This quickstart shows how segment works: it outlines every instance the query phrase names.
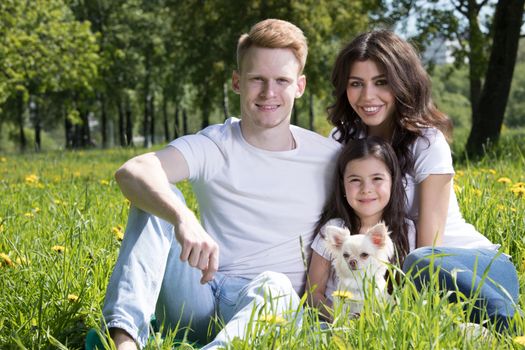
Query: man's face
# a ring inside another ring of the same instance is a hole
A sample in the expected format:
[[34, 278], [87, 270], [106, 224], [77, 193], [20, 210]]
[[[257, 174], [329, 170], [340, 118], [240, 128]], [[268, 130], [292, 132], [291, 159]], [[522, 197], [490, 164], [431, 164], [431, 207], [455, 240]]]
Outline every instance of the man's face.
[[241, 112], [243, 131], [251, 131], [282, 127], [288, 129], [294, 99], [302, 96], [306, 83], [305, 75], [299, 75], [299, 63], [290, 49], [274, 49], [255, 47], [251, 47], [246, 53], [241, 63], [241, 71], [233, 73], [232, 82], [233, 90], [240, 94]]

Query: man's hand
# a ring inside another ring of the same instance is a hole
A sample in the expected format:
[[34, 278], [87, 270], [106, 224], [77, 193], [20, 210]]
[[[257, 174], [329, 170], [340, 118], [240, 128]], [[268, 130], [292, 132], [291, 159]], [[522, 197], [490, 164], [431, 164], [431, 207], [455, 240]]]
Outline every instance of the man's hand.
[[201, 285], [212, 280], [219, 264], [219, 248], [217, 244], [202, 227], [194, 215], [188, 215], [175, 227], [176, 239], [181, 245], [181, 252], [180, 259], [188, 262], [191, 267], [196, 267], [202, 271]]

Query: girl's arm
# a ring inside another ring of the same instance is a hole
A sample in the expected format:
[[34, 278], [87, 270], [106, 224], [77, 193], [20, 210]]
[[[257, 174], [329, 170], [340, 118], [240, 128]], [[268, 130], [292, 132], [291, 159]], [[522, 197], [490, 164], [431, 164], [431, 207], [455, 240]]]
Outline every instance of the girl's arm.
[[447, 218], [451, 186], [453, 174], [434, 174], [430, 175], [419, 184], [419, 218], [417, 224], [417, 247], [439, 245], [442, 243], [442, 238]]
[[308, 298], [308, 302], [310, 306], [318, 308], [321, 315], [328, 319], [330, 318], [330, 313], [325, 306], [331, 306], [329, 301], [325, 295], [327, 282], [330, 275], [331, 264], [330, 261], [324, 258], [313, 250], [307, 276], [306, 289], [309, 296]]

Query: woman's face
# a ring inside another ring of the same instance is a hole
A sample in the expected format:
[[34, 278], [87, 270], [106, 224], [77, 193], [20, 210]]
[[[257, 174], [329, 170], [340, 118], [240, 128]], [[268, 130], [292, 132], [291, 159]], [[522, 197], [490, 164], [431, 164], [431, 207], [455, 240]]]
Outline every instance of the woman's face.
[[393, 131], [393, 125], [392, 121], [395, 109], [395, 99], [385, 73], [374, 61], [370, 60], [354, 62], [350, 70], [346, 92], [349, 103], [356, 112], [362, 121], [368, 128], [368, 135], [380, 136], [386, 139], [390, 139]]

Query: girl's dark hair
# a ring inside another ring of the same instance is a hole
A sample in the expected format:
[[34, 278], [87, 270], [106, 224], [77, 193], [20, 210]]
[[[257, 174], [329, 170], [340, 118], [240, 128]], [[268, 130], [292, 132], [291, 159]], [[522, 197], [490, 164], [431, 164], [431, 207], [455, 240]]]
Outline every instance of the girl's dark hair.
[[390, 236], [394, 243], [400, 264], [409, 251], [408, 236], [408, 226], [405, 221], [406, 213], [406, 196], [403, 181], [403, 177], [394, 151], [391, 145], [381, 138], [372, 136], [363, 139], [349, 140], [339, 155], [336, 165], [332, 191], [324, 207], [314, 232], [320, 233], [321, 229], [330, 219], [341, 218], [352, 234], [358, 234], [361, 228], [361, 223], [359, 217], [348, 203], [345, 197], [344, 176], [346, 166], [349, 162], [369, 157], [373, 157], [383, 162], [389, 171], [392, 181], [391, 194], [390, 199], [383, 211], [382, 219], [388, 227], [391, 232]]
[[418, 136], [422, 136], [421, 127], [436, 127], [449, 137], [452, 129], [452, 125], [448, 117], [438, 110], [431, 99], [431, 81], [420, 60], [413, 46], [389, 30], [374, 30], [360, 35], [342, 49], [337, 58], [332, 73], [331, 80], [333, 87], [334, 104], [328, 108], [330, 122], [335, 126], [337, 131], [332, 135], [336, 140], [343, 143], [367, 134], [366, 127], [349, 103], [346, 92], [348, 84], [348, 79], [352, 65], [357, 61], [372, 60], [384, 70], [387, 80], [395, 99], [394, 123], [391, 143], [396, 153], [403, 174], [412, 173], [413, 163], [410, 147]]

